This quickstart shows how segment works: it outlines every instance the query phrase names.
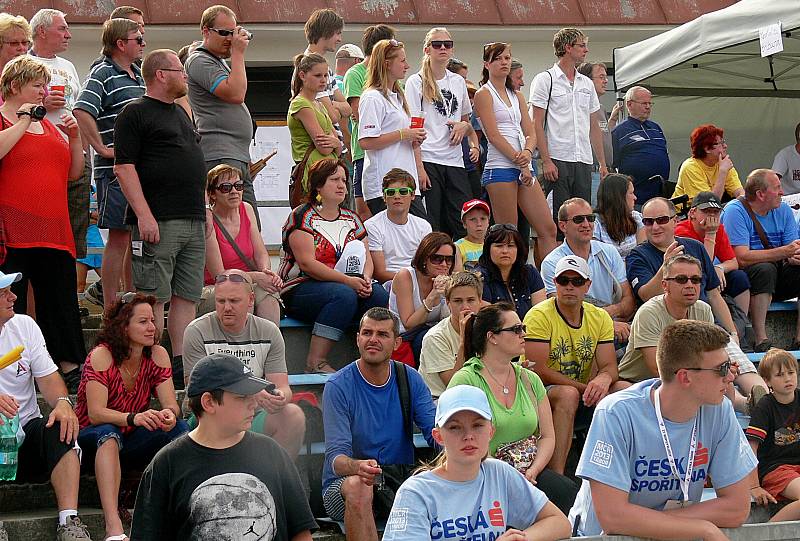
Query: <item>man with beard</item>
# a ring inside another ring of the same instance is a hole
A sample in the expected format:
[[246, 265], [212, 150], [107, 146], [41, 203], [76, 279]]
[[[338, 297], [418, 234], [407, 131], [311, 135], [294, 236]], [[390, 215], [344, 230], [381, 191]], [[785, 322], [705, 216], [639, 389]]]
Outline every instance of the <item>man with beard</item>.
[[173, 355], [173, 379], [182, 383], [182, 365], [183, 337], [186, 326], [195, 318], [195, 305], [201, 298], [205, 260], [205, 165], [197, 134], [191, 121], [183, 108], [174, 101], [187, 93], [186, 74], [175, 52], [167, 49], [150, 52], [144, 59], [142, 73], [147, 88], [144, 96], [133, 101], [117, 116], [114, 133], [116, 159], [114, 169], [129, 203], [125, 222], [133, 226], [132, 241], [132, 262], [134, 286], [138, 291], [155, 296], [158, 301], [154, 308], [158, 337], [163, 332], [164, 304], [170, 302], [168, 327]]
[[[202, 139], [201, 144], [204, 153], [206, 172], [218, 165], [224, 163], [240, 169], [240, 177], [244, 183], [243, 199], [257, 209], [253, 183], [249, 170], [250, 155], [249, 147], [253, 134], [253, 122], [245, 101], [248, 85], [245, 67], [245, 53], [252, 37], [245, 29], [237, 25], [235, 13], [226, 6], [214, 5], [204, 11], [201, 18], [203, 42], [186, 60], [190, 104]], [[256, 218], [260, 229], [259, 215], [256, 211]]]
[[[332, 519], [345, 522], [347, 539], [363, 541], [378, 541], [374, 515], [387, 518], [392, 503], [377, 499], [373, 502], [373, 488], [381, 492], [384, 483], [396, 491], [403, 479], [399, 479], [401, 471], [410, 476], [411, 468], [402, 468], [414, 463], [414, 447], [411, 428], [412, 419], [431, 446], [435, 445], [431, 433], [434, 423], [435, 409], [430, 392], [418, 372], [391, 359], [391, 354], [400, 345], [399, 320], [387, 308], [375, 307], [367, 311], [360, 322], [356, 341], [361, 357], [333, 375], [326, 384], [323, 397], [323, 413], [326, 447], [323, 474], [323, 500], [327, 513]], [[373, 503], [379, 504], [373, 514]], [[387, 466], [392, 465], [392, 476]]]

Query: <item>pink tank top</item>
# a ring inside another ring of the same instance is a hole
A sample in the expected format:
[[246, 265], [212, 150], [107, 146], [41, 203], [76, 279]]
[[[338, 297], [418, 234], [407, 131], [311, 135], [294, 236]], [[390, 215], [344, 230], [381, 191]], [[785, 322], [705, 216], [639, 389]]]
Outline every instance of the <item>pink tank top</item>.
[[[247, 265], [238, 255], [219, 228], [216, 222], [213, 222], [214, 228], [222, 259], [224, 269], [239, 269], [247, 272], [252, 270]], [[239, 248], [246, 256], [252, 260], [254, 259], [254, 251], [250, 234], [251, 223], [246, 211], [245, 205], [241, 203], [239, 209], [240, 225], [238, 234], [234, 239]], [[214, 279], [206, 268], [204, 281], [205, 285], [213, 285]]]

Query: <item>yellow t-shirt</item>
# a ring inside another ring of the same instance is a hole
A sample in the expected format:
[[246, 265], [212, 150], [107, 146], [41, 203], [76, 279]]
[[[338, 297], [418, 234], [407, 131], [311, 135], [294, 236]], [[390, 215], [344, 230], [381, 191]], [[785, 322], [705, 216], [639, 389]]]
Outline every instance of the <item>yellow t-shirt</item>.
[[556, 306], [554, 298], [550, 298], [533, 307], [526, 315], [524, 320], [527, 330], [525, 341], [544, 342], [551, 344], [547, 367], [581, 383], [588, 383], [598, 343], [613, 343], [614, 338], [613, 321], [607, 312], [584, 301], [581, 326], [576, 328], [568, 324]]
[[[711, 191], [714, 184], [719, 173], [719, 163], [710, 167], [701, 160], [691, 157], [684, 161], [680, 168], [678, 175], [678, 182], [672, 197], [674, 198], [686, 194], [690, 197], [690, 202], [700, 191]], [[727, 175], [725, 182], [725, 191], [729, 196], [734, 197], [734, 193], [739, 189], [743, 189], [742, 185], [735, 168], [731, 168]]]
[[470, 270], [477, 264], [483, 249], [483, 244], [474, 243], [470, 241], [465, 237], [463, 237], [455, 242], [461, 257], [463, 266], [466, 270]]

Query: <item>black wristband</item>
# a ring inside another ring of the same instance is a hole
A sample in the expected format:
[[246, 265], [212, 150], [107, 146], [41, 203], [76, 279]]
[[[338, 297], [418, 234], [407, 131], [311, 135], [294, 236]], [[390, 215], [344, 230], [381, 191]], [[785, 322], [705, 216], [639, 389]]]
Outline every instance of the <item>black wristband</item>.
[[127, 425], [132, 427], [136, 425], [134, 423], [135, 413], [129, 413], [127, 417]]
[[30, 111], [17, 111], [17, 117], [20, 118], [26, 115], [31, 117], [32, 118], [34, 117]]

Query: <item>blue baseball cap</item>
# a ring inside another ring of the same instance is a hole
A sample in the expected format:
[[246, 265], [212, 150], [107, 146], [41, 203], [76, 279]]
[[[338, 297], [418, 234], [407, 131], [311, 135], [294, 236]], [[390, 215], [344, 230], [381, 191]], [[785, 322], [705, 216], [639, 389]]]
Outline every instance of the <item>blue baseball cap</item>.
[[459, 385], [448, 389], [440, 395], [437, 406], [435, 421], [436, 426], [442, 427], [449, 419], [453, 415], [461, 411], [470, 411], [475, 413], [488, 420], [492, 421], [492, 412], [486, 394], [479, 388], [469, 385]]
[[6, 274], [0, 271], [0, 289], [5, 288], [16, 282], [22, 279], [22, 273], [19, 272]]

